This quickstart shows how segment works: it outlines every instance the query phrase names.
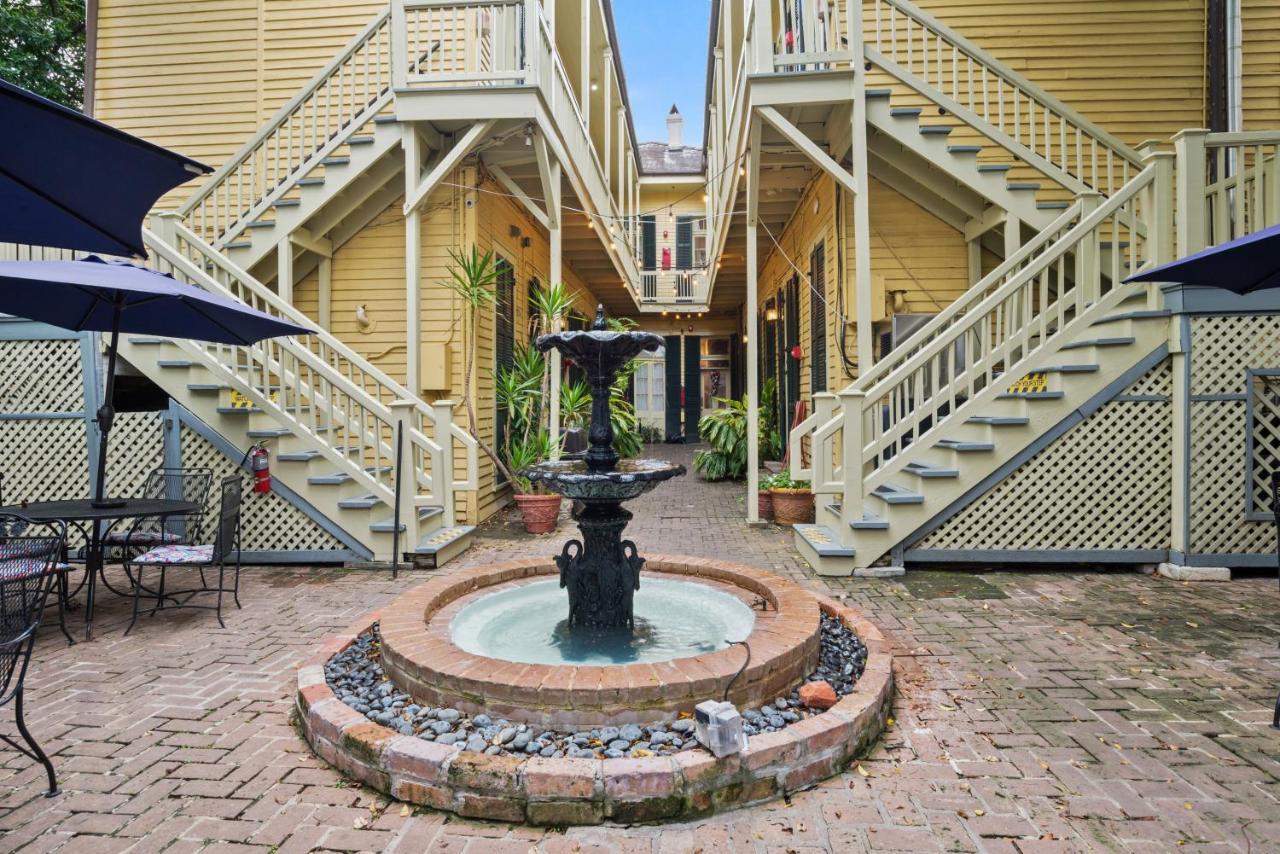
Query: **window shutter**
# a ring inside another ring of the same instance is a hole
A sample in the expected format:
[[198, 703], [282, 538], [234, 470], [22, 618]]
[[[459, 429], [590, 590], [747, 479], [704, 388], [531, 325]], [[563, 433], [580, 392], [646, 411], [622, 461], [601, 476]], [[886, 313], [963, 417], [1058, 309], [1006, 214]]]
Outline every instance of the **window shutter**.
[[676, 230], [676, 268], [680, 270], [690, 270], [693, 266], [693, 216], [678, 216]]
[[820, 242], [814, 248], [811, 255], [810, 279], [812, 288], [810, 296], [811, 310], [810, 324], [811, 342], [810, 349], [811, 393], [825, 392], [827, 388], [827, 350], [825, 286], [825, 245]]
[[654, 215], [645, 215], [641, 217], [642, 235], [642, 268], [647, 271], [655, 270], [657, 265], [656, 244], [656, 219]]
[[[497, 272], [495, 315], [495, 372], [507, 370], [514, 366], [515, 330], [515, 279], [514, 270], [509, 262], [499, 256], [494, 264]], [[499, 450], [505, 446], [507, 426], [506, 410], [497, 402], [495, 397], [495, 445]], [[496, 483], [503, 484], [505, 480], [500, 472], [495, 472]]]

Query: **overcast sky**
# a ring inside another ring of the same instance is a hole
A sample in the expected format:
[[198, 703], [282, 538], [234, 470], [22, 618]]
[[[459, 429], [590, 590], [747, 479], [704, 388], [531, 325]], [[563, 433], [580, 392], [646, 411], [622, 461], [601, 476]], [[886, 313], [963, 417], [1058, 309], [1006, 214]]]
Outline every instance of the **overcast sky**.
[[676, 104], [685, 120], [684, 139], [687, 144], [701, 146], [702, 140], [710, 1], [706, 0], [613, 0], [613, 9], [630, 103], [638, 141], [667, 141], [666, 116], [672, 104]]

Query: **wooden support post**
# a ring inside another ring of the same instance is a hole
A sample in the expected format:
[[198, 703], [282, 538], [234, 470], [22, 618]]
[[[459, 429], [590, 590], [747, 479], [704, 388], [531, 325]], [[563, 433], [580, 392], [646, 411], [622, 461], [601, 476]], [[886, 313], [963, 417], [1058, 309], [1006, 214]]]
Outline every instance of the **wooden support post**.
[[[747, 346], [746, 350], [747, 390], [747, 492], [746, 500], [747, 522], [759, 523], [759, 424], [760, 390], [758, 363], [759, 342], [758, 327], [758, 217], [761, 128], [759, 119], [751, 115], [747, 159], [746, 269], [746, 322]], [[787, 425], [781, 425], [781, 429], [786, 429]]]
[[283, 301], [291, 305], [293, 304], [294, 266], [294, 254], [292, 240], [287, 236], [279, 241], [277, 245], [277, 293]]
[[[538, 151], [543, 187], [544, 203], [547, 215], [550, 250], [550, 284], [563, 283], [562, 256], [562, 229], [561, 166], [558, 160], [550, 159], [549, 152], [540, 137]], [[560, 457], [561, 419], [560, 407], [561, 389], [562, 359], [559, 350], [553, 349], [550, 354], [549, 421], [549, 433], [555, 459]], [[552, 331], [560, 331], [558, 319]]]
[[[872, 279], [870, 235], [869, 188], [867, 160], [867, 129], [865, 89], [865, 72], [862, 61], [854, 61], [854, 71], [851, 119], [852, 124], [850, 153], [855, 187], [853, 216], [855, 261], [854, 266], [856, 334], [856, 345], [859, 376], [870, 369], [874, 361], [874, 328], [872, 298]], [[862, 45], [861, 12], [850, 20], [850, 45]]]
[[[1175, 190], [1174, 179], [1175, 153], [1154, 151], [1144, 157], [1144, 163], [1154, 166], [1156, 170], [1150, 198], [1151, 210], [1147, 218], [1148, 238], [1151, 242], [1150, 258], [1158, 264], [1164, 264], [1173, 261], [1176, 253], [1174, 228]], [[1149, 309], [1159, 309], [1163, 303], [1158, 283], [1147, 283], [1147, 301]]]
[[970, 287], [977, 283], [982, 277], [982, 267], [981, 263], [982, 255], [982, 251], [981, 238], [968, 240], [966, 244], [967, 250], [967, 266], [968, 284]]
[[[416, 421], [416, 402], [408, 400], [391, 401], [390, 406], [395, 425], [401, 436], [400, 460], [403, 470], [395, 480], [399, 483], [401, 491], [398, 504], [399, 514], [397, 521], [403, 530], [400, 539], [400, 549], [412, 551], [418, 543], [417, 509], [415, 499], [418, 489], [416, 475], [415, 453], [410, 437]], [[392, 555], [392, 561], [399, 561], [399, 555]], [[432, 472], [433, 477], [439, 478], [439, 473]]]
[[1172, 504], [1170, 542], [1171, 551], [1170, 562], [1178, 564], [1190, 550], [1190, 480], [1191, 432], [1190, 367], [1192, 343], [1190, 339], [1190, 322], [1187, 315], [1176, 315], [1172, 318], [1173, 328], [1170, 338], [1171, 370], [1172, 464]]
[[1004, 249], [1004, 256], [1006, 260], [1014, 255], [1022, 245], [1021, 220], [1011, 212], [1006, 212], [1003, 229]]
[[[606, 48], [603, 52], [602, 88], [603, 106], [603, 168], [606, 193], [610, 193], [614, 184], [612, 178], [613, 150], [614, 138], [613, 128], [614, 120], [612, 105], [612, 51]], [[618, 142], [620, 142], [621, 135], [619, 126]]]
[[[442, 525], [447, 528], [456, 525], [456, 496], [453, 488], [454, 470], [454, 449], [452, 429], [454, 403], [449, 400], [437, 400], [432, 404], [435, 424], [435, 441], [441, 448], [440, 472], [432, 472], [436, 495], [442, 506]], [[416, 538], [413, 542], [416, 547]]]
[[862, 455], [865, 444], [864, 431], [865, 392], [848, 387], [837, 395], [842, 409], [842, 435], [841, 460], [844, 487], [841, 502], [841, 516], [840, 533], [842, 541], [850, 530], [850, 523], [861, 520], [864, 514], [864, 479]]
[[[420, 206], [414, 205], [405, 209], [405, 266], [406, 354], [405, 385], [415, 395], [420, 394], [420, 294], [419, 279], [421, 264], [421, 221]], [[425, 147], [412, 123], [404, 123], [402, 143], [405, 160], [405, 193], [407, 200], [418, 185], [423, 166]]]
[[591, 136], [591, 91], [590, 87], [592, 59], [591, 52], [591, 9], [595, 5], [594, 0], [582, 0], [581, 7], [580, 35], [581, 39], [580, 68], [580, 110], [588, 138]]
[[318, 267], [318, 313], [317, 320], [321, 328], [327, 331], [331, 331], [332, 305], [332, 258], [321, 258]]
[[1177, 215], [1177, 255], [1181, 257], [1202, 250], [1208, 246], [1207, 234], [1208, 224], [1205, 193], [1206, 189], [1206, 152], [1205, 141], [1209, 131], [1204, 129], [1185, 129], [1173, 137], [1176, 157], [1177, 193], [1176, 205]]
[[[750, 23], [750, 48], [752, 55], [747, 65], [756, 73], [773, 73], [773, 24], [770, 0], [749, 0], [749, 14], [753, 14], [753, 19]], [[731, 4], [722, 4], [723, 8]], [[861, 63], [855, 63], [856, 68]]]
[[408, 64], [408, 38], [407, 17], [404, 0], [392, 0], [390, 22], [390, 50], [392, 81], [393, 88], [398, 90], [407, 88]]

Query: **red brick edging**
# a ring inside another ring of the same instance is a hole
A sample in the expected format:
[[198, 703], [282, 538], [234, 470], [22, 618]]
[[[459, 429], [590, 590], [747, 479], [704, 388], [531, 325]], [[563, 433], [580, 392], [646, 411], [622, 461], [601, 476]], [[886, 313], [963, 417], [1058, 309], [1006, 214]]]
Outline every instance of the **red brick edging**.
[[464, 606], [500, 588], [548, 578], [559, 572], [555, 564], [545, 559], [522, 560], [481, 566], [438, 577], [398, 597], [381, 615], [382, 664], [390, 680], [424, 706], [451, 706], [472, 715], [478, 713], [557, 730], [649, 722], [689, 711], [702, 699], [722, 696], [731, 684], [730, 700], [740, 707], [759, 706], [788, 691], [817, 667], [820, 648], [820, 613], [813, 596], [793, 582], [750, 567], [723, 561], [658, 555], [646, 557], [646, 575], [658, 574], [715, 586], [744, 600], [765, 599], [769, 609], [758, 613], [749, 638], [750, 662], [739, 676], [745, 660], [743, 649], [734, 647], [665, 662], [604, 666], [527, 664], [484, 657], [458, 648], [450, 634], [451, 621]]
[[302, 731], [316, 754], [348, 775], [400, 800], [478, 818], [545, 825], [597, 824], [606, 821], [629, 823], [702, 815], [726, 808], [760, 802], [812, 784], [839, 772], [877, 738], [888, 715], [893, 687], [891, 650], [880, 631], [861, 615], [829, 599], [814, 596], [823, 612], [838, 617], [862, 639], [868, 650], [867, 668], [852, 692], [826, 712], [799, 721], [778, 732], [754, 736], [743, 753], [719, 760], [700, 748], [662, 757], [599, 759], [494, 756], [462, 751], [460, 745], [442, 745], [399, 733], [374, 723], [339, 700], [327, 685], [323, 666], [381, 618], [381, 612], [370, 613], [344, 632], [328, 640], [298, 671], [297, 712]]

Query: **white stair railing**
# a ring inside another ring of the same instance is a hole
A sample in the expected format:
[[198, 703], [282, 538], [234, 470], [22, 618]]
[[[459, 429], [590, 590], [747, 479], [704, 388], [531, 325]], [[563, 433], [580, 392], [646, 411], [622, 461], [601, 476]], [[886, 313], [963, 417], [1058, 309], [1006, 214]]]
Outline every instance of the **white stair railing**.
[[397, 88], [499, 85], [525, 82], [530, 66], [525, 28], [526, 0], [392, 0], [393, 42], [395, 46], [394, 79]]
[[[1078, 202], [1039, 237], [970, 290], [913, 338], [910, 348], [883, 361], [840, 394], [837, 410], [823, 424], [810, 419], [790, 435], [793, 475], [811, 475], [814, 492], [843, 494], [844, 512], [858, 519], [871, 481], [907, 449], [924, 441], [953, 419], [969, 417], [975, 402], [988, 399], [1018, 377], [1033, 360], [1069, 341], [1093, 320], [1095, 311], [1145, 287], [1122, 285], [1123, 278], [1169, 255], [1169, 231], [1153, 227], [1138, 231], [1133, 224], [1154, 222], [1154, 211], [1172, 205], [1172, 169], [1166, 154], [1157, 158], [1111, 198], [1089, 197]], [[805, 470], [796, 451], [806, 437], [811, 441], [812, 469]]]
[[1069, 186], [1074, 190], [1091, 188], [1108, 196], [1128, 184], [1130, 176], [1141, 170], [1141, 158], [1136, 151], [975, 44], [907, 0], [865, 0], [871, 8], [863, 7], [865, 49], [869, 60], [902, 79], [909, 78], [924, 84], [915, 88], [983, 132], [976, 119], [997, 131], [1004, 143], [1016, 153], [1028, 152], [1024, 159], [1042, 170], [1046, 164], [1082, 182], [1084, 186]]
[[1256, 232], [1280, 222], [1280, 133], [1273, 131], [1213, 133], [1202, 130], [1185, 130], [1174, 138], [1178, 154], [1179, 208], [1179, 219], [1186, 243], [1182, 251], [1189, 253]]
[[264, 212], [293, 186], [294, 180], [303, 177], [388, 104], [391, 98], [391, 33], [389, 9], [379, 14], [273, 116], [243, 147], [202, 185], [178, 210], [189, 227], [218, 249]]
[[[412, 506], [443, 506], [446, 526], [454, 523], [456, 492], [478, 488], [478, 446], [474, 439], [452, 420], [448, 405], [428, 405], [329, 333], [318, 329], [308, 335], [272, 339], [247, 347], [178, 341], [180, 346], [288, 428], [307, 437], [324, 456], [388, 504], [393, 503], [395, 482], [394, 431], [398, 421], [404, 428], [411, 476], [401, 480], [413, 493]], [[266, 313], [315, 329], [308, 318], [231, 261], [168, 213], [154, 217], [155, 230], [144, 231], [144, 240], [157, 269], [209, 291], [238, 300]], [[462, 450], [465, 475], [456, 479], [453, 461], [456, 447]]]

